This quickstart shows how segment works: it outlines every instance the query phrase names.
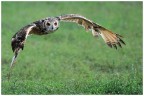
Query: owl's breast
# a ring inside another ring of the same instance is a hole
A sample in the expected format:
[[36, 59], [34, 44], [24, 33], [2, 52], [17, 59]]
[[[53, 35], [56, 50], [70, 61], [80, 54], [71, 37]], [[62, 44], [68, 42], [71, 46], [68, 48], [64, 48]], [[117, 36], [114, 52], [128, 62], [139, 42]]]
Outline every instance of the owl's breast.
[[49, 34], [54, 32], [55, 30], [50, 31], [52, 30], [48, 30], [45, 28], [39, 29], [41, 28], [35, 27], [37, 28], [33, 28], [31, 32], [29, 34], [42, 35], [44, 35]]

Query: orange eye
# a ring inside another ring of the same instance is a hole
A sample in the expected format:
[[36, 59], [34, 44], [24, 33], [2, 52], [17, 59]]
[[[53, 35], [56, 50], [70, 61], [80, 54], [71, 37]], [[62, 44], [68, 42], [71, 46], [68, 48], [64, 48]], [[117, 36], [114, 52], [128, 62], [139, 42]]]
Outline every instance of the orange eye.
[[50, 23], [47, 23], [47, 26], [50, 26]]
[[55, 22], [54, 25], [57, 26], [57, 22]]

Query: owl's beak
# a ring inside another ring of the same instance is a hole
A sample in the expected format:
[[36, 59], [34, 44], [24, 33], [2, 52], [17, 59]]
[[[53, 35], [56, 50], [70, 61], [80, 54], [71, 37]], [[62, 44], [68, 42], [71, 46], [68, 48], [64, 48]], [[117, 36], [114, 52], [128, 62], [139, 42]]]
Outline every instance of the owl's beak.
[[51, 29], [53, 30], [53, 28], [54, 30], [53, 25]]

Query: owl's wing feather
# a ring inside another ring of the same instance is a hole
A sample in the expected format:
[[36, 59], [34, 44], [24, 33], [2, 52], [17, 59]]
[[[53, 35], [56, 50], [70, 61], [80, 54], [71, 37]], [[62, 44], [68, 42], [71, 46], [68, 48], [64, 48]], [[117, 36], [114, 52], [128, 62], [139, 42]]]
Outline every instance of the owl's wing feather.
[[83, 26], [88, 32], [89, 28], [90, 30], [93, 24], [92, 21], [89, 20], [82, 16], [75, 14], [68, 14], [66, 15], [59, 16], [61, 22], [62, 21], [69, 22], [73, 22], [78, 23], [78, 24]]
[[10, 66], [12, 67], [13, 63], [14, 63], [18, 55], [18, 54], [22, 48], [23, 51], [25, 41], [26, 41], [28, 35], [33, 33], [33, 29], [36, 27], [35, 24], [30, 24], [32, 25], [28, 25], [24, 27], [13, 36], [12, 39], [11, 43], [12, 49], [14, 53], [14, 58], [13, 56], [12, 61]]
[[119, 47], [123, 47], [120, 45], [122, 44], [120, 43], [125, 44], [123, 40], [121, 39], [122, 37], [121, 35], [114, 33], [111, 31], [103, 27], [96, 23], [95, 23], [92, 21], [84, 17], [77, 14], [66, 14], [68, 15], [64, 15], [57, 17], [60, 21], [70, 22], [74, 22], [83, 26], [86, 30], [86, 31], [91, 30], [92, 30], [92, 32], [93, 36], [97, 37], [97, 36], [101, 35], [105, 42], [109, 47], [115, 47], [117, 50], [117, 46], [115, 45], [121, 46]]

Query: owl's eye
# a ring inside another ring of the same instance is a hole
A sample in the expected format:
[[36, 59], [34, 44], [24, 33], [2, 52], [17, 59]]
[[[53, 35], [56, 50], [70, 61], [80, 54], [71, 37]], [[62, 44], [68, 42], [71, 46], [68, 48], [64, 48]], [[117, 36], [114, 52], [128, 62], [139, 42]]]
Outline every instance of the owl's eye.
[[57, 26], [57, 22], [55, 22], [54, 25]]
[[50, 26], [50, 23], [47, 23], [47, 26]]

